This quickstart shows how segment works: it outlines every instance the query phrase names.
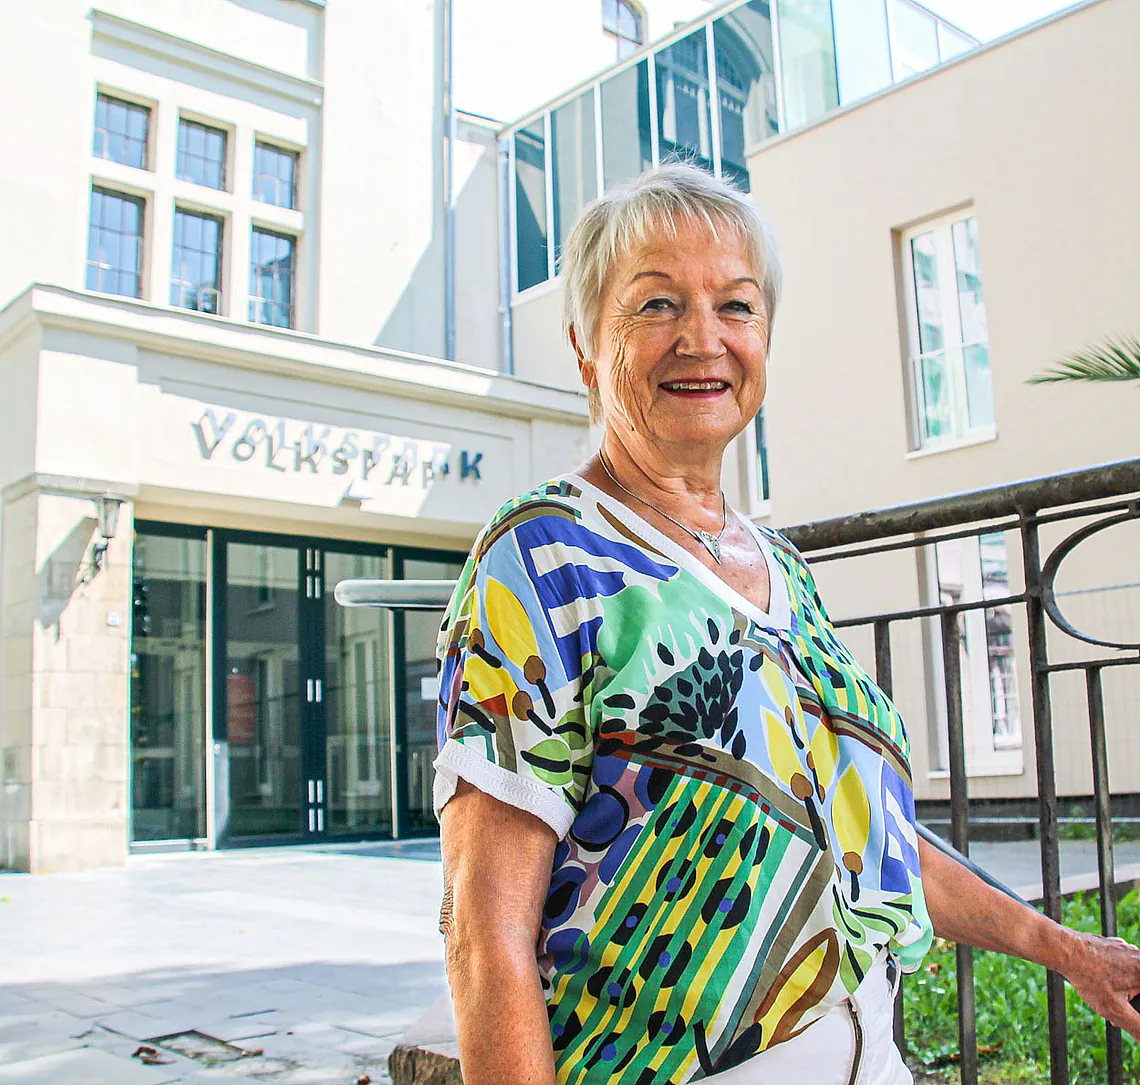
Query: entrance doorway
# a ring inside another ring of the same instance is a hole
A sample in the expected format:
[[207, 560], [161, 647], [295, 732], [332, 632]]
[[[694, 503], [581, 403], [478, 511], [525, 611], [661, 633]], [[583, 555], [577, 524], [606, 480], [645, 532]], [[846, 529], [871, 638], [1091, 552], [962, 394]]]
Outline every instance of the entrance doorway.
[[220, 530], [207, 531], [141, 522], [136, 527], [135, 614], [132, 680], [132, 845], [218, 846], [423, 835], [437, 831], [431, 809], [431, 761], [434, 756], [436, 614], [417, 615], [409, 621], [384, 610], [338, 607], [332, 591], [341, 579], [457, 576], [462, 564], [459, 555]]

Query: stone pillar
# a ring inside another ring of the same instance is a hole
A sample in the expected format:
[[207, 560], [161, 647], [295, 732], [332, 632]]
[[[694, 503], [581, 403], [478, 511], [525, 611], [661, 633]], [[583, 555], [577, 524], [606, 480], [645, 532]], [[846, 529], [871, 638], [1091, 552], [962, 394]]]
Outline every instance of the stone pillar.
[[1, 732], [3, 795], [0, 855], [9, 868], [34, 872], [82, 869], [123, 863], [127, 854], [129, 737], [129, 637], [131, 610], [131, 514], [125, 505], [101, 570], [94, 572], [91, 547], [98, 540], [96, 496], [32, 491], [5, 501], [2, 526], [3, 696]]

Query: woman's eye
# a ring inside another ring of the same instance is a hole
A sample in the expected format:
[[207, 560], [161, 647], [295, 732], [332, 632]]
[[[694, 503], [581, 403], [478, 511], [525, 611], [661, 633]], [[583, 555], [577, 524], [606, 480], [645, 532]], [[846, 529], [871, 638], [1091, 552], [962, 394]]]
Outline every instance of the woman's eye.
[[755, 312], [753, 305], [749, 301], [739, 299], [728, 302], [725, 307], [731, 311], [737, 313], [751, 314]]
[[642, 311], [653, 312], [660, 312], [672, 307], [673, 303], [671, 299], [662, 297], [649, 299], [642, 307]]

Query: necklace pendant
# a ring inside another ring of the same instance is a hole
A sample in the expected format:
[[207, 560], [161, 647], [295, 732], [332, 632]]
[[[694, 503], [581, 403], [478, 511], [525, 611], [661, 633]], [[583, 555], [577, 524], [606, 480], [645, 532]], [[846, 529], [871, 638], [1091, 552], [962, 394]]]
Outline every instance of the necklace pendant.
[[698, 542], [700, 542], [709, 553], [718, 565], [721, 563], [720, 542], [719, 538], [707, 532], [698, 529], [694, 534]]

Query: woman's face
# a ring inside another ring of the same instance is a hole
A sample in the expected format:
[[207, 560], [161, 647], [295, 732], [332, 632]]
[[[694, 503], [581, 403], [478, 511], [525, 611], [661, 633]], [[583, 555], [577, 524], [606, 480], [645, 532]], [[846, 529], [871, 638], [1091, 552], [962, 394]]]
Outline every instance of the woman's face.
[[748, 425], [759, 409], [765, 393], [768, 322], [762, 291], [743, 239], [726, 228], [718, 241], [703, 223], [679, 223], [677, 237], [657, 237], [618, 262], [612, 270], [603, 298], [594, 357], [581, 363], [583, 381], [598, 388], [608, 427], [617, 431], [630, 431], [660, 447], [683, 446], [688, 460], [699, 447], [718, 457], [728, 442]]

